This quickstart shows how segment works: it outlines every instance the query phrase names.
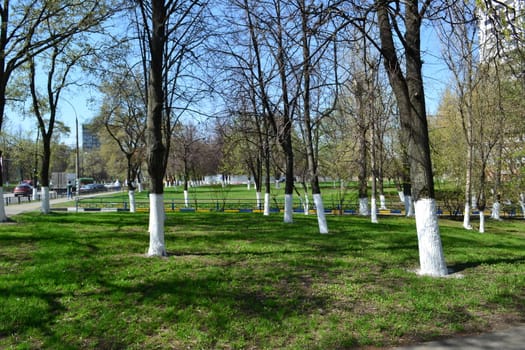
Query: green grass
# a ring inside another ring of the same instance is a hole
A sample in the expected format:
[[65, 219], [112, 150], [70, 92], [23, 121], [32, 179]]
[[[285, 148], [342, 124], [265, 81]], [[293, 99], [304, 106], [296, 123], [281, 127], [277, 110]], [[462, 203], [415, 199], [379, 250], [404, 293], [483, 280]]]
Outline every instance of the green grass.
[[[245, 185], [231, 185], [224, 188], [220, 185], [208, 185], [210, 186], [192, 187], [189, 191], [189, 205], [193, 208], [200, 208], [221, 210], [225, 209], [256, 208], [256, 197], [254, 187], [249, 191]], [[343, 191], [337, 184], [329, 183], [322, 183], [322, 194], [326, 208], [336, 208], [340, 206], [346, 209], [358, 209], [358, 198], [357, 184], [351, 183]], [[128, 195], [127, 191], [122, 191], [89, 198], [82, 198], [79, 204], [85, 208], [97, 208], [109, 206], [123, 208], [128, 206]], [[174, 206], [179, 208], [184, 206], [184, 199], [183, 188], [179, 186], [164, 188], [164, 201], [169, 207], [172, 202]], [[284, 205], [284, 183], [278, 189], [272, 183], [271, 194], [271, 207], [281, 209]], [[395, 187], [391, 186], [385, 190], [389, 208], [402, 208]], [[149, 207], [148, 191], [137, 192], [135, 194], [138, 207]], [[294, 207], [301, 207], [299, 196], [294, 191]], [[72, 206], [76, 204], [72, 201], [58, 206]], [[302, 188], [298, 190], [302, 197], [303, 193]], [[309, 192], [311, 203], [313, 201]]]
[[505, 324], [525, 321], [525, 222], [488, 222], [487, 235], [461, 230], [461, 223], [441, 220], [441, 230], [447, 263], [464, 278], [438, 278], [420, 277], [411, 272], [418, 265], [417, 244], [413, 220], [404, 218], [384, 218], [375, 226], [364, 217], [328, 217], [331, 235], [319, 235], [315, 217], [296, 216], [293, 224], [283, 224], [281, 215], [170, 213], [166, 222], [167, 258], [145, 258], [148, 241], [146, 214], [114, 213], [66, 214], [55, 213], [50, 215], [26, 214], [14, 217], [15, 223], [0, 224], [0, 348], [35, 349], [336, 349], [384, 347], [485, 330]]

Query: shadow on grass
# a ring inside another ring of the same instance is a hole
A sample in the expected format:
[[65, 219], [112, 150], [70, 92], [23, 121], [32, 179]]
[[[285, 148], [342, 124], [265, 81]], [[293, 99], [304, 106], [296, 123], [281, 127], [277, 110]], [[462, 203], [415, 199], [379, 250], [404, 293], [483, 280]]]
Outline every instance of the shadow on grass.
[[[15, 334], [28, 342], [38, 332], [45, 348], [77, 348], [120, 349], [132, 344], [142, 344], [164, 331], [181, 342], [173, 347], [226, 348], [225, 344], [232, 348], [285, 347], [299, 336], [314, 337], [297, 344], [313, 349], [357, 347], [377, 343], [377, 337], [393, 334], [396, 338], [412, 332], [420, 337], [432, 337], [432, 331], [418, 330], [419, 322], [410, 321], [396, 330], [401, 318], [428, 318], [433, 325], [475, 323], [476, 316], [464, 305], [446, 297], [458, 282], [458, 292], [466, 289], [462, 281], [420, 279], [403, 270], [417, 262], [417, 242], [415, 231], [407, 232], [407, 220], [386, 220], [378, 226], [356, 218], [339, 218], [328, 221], [333, 235], [319, 235], [315, 218], [296, 218], [294, 225], [283, 224], [280, 216], [265, 218], [253, 215], [201, 214], [169, 215], [166, 222], [166, 240], [169, 256], [161, 259], [147, 258], [143, 255], [148, 243], [147, 215], [107, 214], [90, 216], [89, 225], [82, 225], [89, 214], [22, 217], [20, 229], [22, 233], [0, 234], [0, 253], [9, 257], [24, 253], [24, 260], [8, 260], [11, 275], [0, 275], [0, 307], [5, 311], [0, 320], [0, 340]], [[465, 259], [459, 254], [451, 268], [461, 271], [485, 264], [522, 264], [525, 256], [503, 257], [487, 254]], [[446, 239], [457, 244], [453, 249], [476, 251], [476, 236], [463, 236], [452, 229]], [[525, 297], [503, 289], [489, 303], [495, 305], [504, 300], [512, 311], [519, 308]], [[497, 253], [512, 246], [512, 241], [480, 241], [484, 248]], [[175, 344], [161, 342], [150, 346], [160, 348]], [[441, 291], [447, 300], [440, 305]], [[366, 332], [376, 333], [375, 338]]]
[[525, 263], [525, 256], [521, 257], [511, 258], [493, 259], [490, 259], [460, 263], [449, 264], [448, 267], [454, 272], [460, 272], [464, 271], [468, 269], [472, 269], [484, 265], [489, 265], [510, 264], [514, 264], [519, 263], [517, 264]]

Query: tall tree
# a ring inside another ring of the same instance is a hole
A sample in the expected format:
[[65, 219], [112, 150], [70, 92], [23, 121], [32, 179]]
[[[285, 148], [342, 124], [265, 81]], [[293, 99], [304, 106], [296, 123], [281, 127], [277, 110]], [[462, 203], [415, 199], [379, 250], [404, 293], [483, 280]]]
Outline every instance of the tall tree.
[[131, 69], [127, 69], [121, 74], [117, 74], [113, 76], [113, 80], [105, 82], [101, 87], [101, 90], [104, 95], [99, 117], [100, 123], [126, 159], [126, 174], [130, 212], [135, 212], [136, 207], [135, 202], [135, 195], [136, 183], [140, 183], [140, 169], [144, 159], [143, 151], [145, 144], [145, 124], [146, 100], [144, 95], [143, 86], [141, 75]]
[[[410, 176], [412, 184], [412, 194], [415, 205], [415, 210], [419, 249], [420, 273], [425, 275], [442, 276], [448, 274], [444, 256], [438, 224], [429, 141], [422, 70], [421, 47], [421, 28], [424, 17], [431, 4], [430, 0], [421, 3], [416, 0], [401, 1], [397, 0], [376, 0], [376, 4], [380, 42], [380, 48], [392, 88], [397, 100], [400, 116], [401, 126], [407, 136], [407, 148], [410, 165]], [[400, 52], [404, 53], [405, 68], [402, 70], [402, 62], [399, 56]], [[396, 43], [401, 45], [400, 51]]]
[[[43, 1], [39, 0], [13, 1], [5, 0], [0, 6], [0, 132], [3, 124], [8, 97], [8, 84], [14, 72], [27, 62], [39, 54], [56, 46], [76, 34], [89, 29], [100, 15], [106, 13], [105, 3], [92, 0], [79, 2], [67, 1], [57, 7], [56, 1], [50, 0]], [[0, 201], [0, 221], [7, 220], [3, 201]], [[3, 192], [3, 181], [0, 161], [0, 197]], [[53, 23], [53, 30], [49, 30], [49, 23]]]
[[479, 82], [477, 66], [478, 61], [475, 45], [477, 34], [476, 8], [474, 2], [467, 1], [463, 2], [454, 2], [447, 10], [447, 22], [441, 22], [439, 34], [442, 42], [445, 61], [454, 78], [454, 85], [458, 103], [457, 108], [461, 117], [463, 134], [466, 142], [465, 192], [464, 218], [463, 225], [464, 229], [472, 229], [470, 221], [472, 206], [472, 189], [474, 154], [473, 92]]
[[191, 66], [189, 62], [198, 60], [197, 50], [206, 36], [202, 19], [203, 12], [206, 6], [206, 1], [192, 0], [188, 1], [142, 0], [138, 2], [137, 28], [143, 63], [146, 72], [147, 110], [146, 134], [148, 171], [150, 179], [150, 201], [149, 224], [150, 242], [148, 252], [149, 256], [166, 256], [164, 237], [164, 222], [163, 185], [169, 154], [172, 133], [177, 121], [182, 114], [189, 111], [189, 107], [199, 96], [199, 90], [193, 88], [199, 86], [199, 82], [192, 71], [192, 67], [199, 67], [198, 62]]

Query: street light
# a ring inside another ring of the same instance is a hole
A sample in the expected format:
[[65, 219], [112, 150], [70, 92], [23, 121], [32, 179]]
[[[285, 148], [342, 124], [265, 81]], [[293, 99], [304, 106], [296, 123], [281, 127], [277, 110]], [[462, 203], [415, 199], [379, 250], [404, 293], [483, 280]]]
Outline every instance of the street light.
[[78, 116], [75, 108], [72, 103], [63, 97], [61, 99], [68, 103], [73, 110], [75, 114], [75, 121], [76, 143], [76, 150], [75, 155], [76, 153], [75, 166], [75, 171], [76, 185], [75, 183], [76, 191], [76, 195], [78, 199], [79, 195], [79, 190], [80, 186], [79, 175], [79, 168], [80, 170], [79, 163], [79, 139], [78, 120]]

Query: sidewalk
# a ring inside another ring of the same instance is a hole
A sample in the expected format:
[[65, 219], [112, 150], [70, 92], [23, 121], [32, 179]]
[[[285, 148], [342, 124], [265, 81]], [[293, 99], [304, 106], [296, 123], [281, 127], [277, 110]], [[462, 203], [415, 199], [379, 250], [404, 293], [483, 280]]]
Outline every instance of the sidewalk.
[[469, 336], [453, 338], [408, 346], [395, 348], [394, 350], [465, 350], [525, 350], [525, 324], [498, 331], [474, 336]]
[[[10, 204], [11, 205], [5, 205], [5, 212], [8, 217], [19, 214], [24, 212], [35, 211], [40, 211], [41, 205], [41, 200], [33, 200], [33, 201]], [[50, 204], [52, 205], [58, 203], [71, 201], [75, 199], [65, 198], [50, 199]]]

